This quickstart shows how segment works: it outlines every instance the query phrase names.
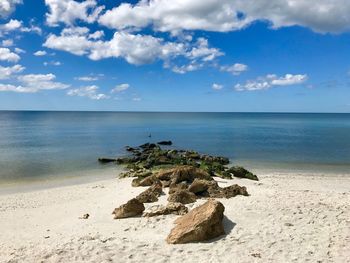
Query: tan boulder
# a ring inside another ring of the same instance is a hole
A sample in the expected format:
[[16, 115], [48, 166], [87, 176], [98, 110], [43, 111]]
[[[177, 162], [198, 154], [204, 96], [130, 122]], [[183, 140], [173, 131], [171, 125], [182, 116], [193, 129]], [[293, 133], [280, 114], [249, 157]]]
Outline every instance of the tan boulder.
[[135, 198], [132, 199], [127, 202], [127, 203], [122, 205], [114, 210], [112, 214], [115, 214], [114, 219], [117, 219], [131, 217], [142, 215], [142, 214], [145, 209], [144, 205], [140, 201]]
[[151, 211], [143, 214], [146, 217], [151, 217], [155, 216], [172, 214], [179, 215], [183, 215], [187, 213], [188, 212], [188, 208], [184, 205], [180, 203], [176, 203], [170, 202], [166, 205], [168, 206], [157, 206], [153, 208], [151, 208]]
[[151, 186], [156, 183], [160, 182], [158, 178], [156, 176], [152, 175], [144, 178], [136, 178], [132, 181], [132, 185], [133, 187], [146, 186]]
[[204, 241], [212, 239], [221, 235], [225, 234], [223, 224], [224, 210], [224, 206], [219, 202], [211, 199], [202, 205], [192, 210], [185, 215], [179, 218], [175, 222], [176, 226], [172, 229], [169, 235], [166, 240], [170, 244], [178, 244], [194, 242]]
[[189, 191], [195, 193], [193, 194], [198, 194], [202, 193], [206, 191], [211, 187], [218, 187], [218, 185], [216, 181], [210, 181], [196, 178], [189, 187], [188, 189]]
[[136, 199], [142, 203], [149, 203], [156, 202], [158, 201], [158, 197], [163, 193], [162, 189], [162, 185], [159, 181], [158, 183], [156, 183], [151, 186], [143, 192], [139, 194], [136, 198]]
[[169, 186], [169, 194], [173, 194], [175, 192], [179, 190], [186, 190], [188, 189], [188, 185], [184, 182], [182, 182], [178, 184], [173, 184]]
[[178, 190], [169, 195], [168, 200], [170, 202], [176, 202], [184, 204], [187, 204], [195, 202], [196, 200], [197, 199], [195, 194], [186, 190], [180, 190], [182, 189]]

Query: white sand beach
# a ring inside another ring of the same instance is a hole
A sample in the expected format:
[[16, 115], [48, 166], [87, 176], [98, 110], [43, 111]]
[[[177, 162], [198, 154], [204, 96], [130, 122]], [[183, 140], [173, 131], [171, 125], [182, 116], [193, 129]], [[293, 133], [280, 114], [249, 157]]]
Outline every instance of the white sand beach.
[[[243, 179], [225, 180], [219, 179], [221, 186], [236, 183], [247, 187], [250, 197], [238, 196], [234, 198], [220, 200], [225, 206], [225, 227], [226, 235], [209, 242], [178, 245], [168, 245], [165, 240], [173, 226], [173, 222], [179, 216], [171, 215], [148, 218], [131, 218], [114, 220], [112, 214], [113, 209], [124, 203], [145, 189], [141, 187], [135, 188], [131, 187], [131, 179], [112, 179], [80, 185], [65, 186], [43, 190], [37, 190], [30, 192], [0, 195], [0, 262], [185, 262], [350, 262], [350, 176], [332, 176], [277, 174], [268, 174], [262, 175], [258, 174], [261, 180], [257, 182]], [[87, 219], [78, 219], [87, 212], [91, 216]], [[162, 196], [159, 203], [166, 203], [167, 196]], [[199, 199], [191, 208], [205, 202]], [[145, 204], [149, 207], [156, 204]]]

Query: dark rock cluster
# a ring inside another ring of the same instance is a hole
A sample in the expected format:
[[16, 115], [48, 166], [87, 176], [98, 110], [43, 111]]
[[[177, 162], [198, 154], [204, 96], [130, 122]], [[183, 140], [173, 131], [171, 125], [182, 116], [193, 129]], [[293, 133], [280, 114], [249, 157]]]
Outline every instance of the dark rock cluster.
[[[118, 158], [99, 158], [99, 163], [108, 163], [113, 162], [126, 167], [127, 171], [121, 174], [121, 177], [133, 177], [132, 186], [137, 187], [149, 187], [137, 196], [114, 210], [115, 219], [138, 216], [142, 215], [148, 217], [171, 214], [184, 215], [184, 220], [180, 218], [176, 221], [178, 225], [167, 238], [168, 243], [184, 243], [209, 239], [223, 234], [222, 221], [224, 206], [211, 198], [231, 198], [238, 195], [249, 196], [247, 189], [236, 184], [225, 187], [220, 187], [213, 177], [219, 177], [229, 179], [236, 177], [254, 180], [258, 180], [258, 177], [244, 168], [238, 166], [228, 167], [229, 159], [225, 157], [206, 155], [200, 154], [196, 151], [169, 149], [163, 149], [158, 145], [172, 145], [172, 141], [163, 141], [156, 144], [148, 143], [135, 147], [126, 146], [126, 150], [130, 155]], [[145, 208], [144, 203], [150, 203], [157, 202], [159, 197], [163, 194], [163, 188], [168, 188], [168, 204], [150, 212], [144, 212]], [[199, 198], [209, 198], [208, 202], [200, 208], [192, 210], [187, 215], [188, 209], [185, 205], [196, 202]], [[191, 223], [192, 218], [199, 219]]]

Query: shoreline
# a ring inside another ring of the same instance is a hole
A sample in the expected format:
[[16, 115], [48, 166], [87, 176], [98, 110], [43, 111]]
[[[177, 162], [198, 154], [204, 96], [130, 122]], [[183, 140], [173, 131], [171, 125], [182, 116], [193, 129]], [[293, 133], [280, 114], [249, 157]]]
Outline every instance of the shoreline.
[[[72, 185], [29, 192], [4, 195], [0, 195], [0, 223], [3, 232], [0, 238], [0, 258], [6, 262], [67, 262], [109, 262], [191, 262], [195, 259], [204, 262], [232, 262], [233, 254], [237, 262], [349, 262], [350, 226], [350, 177], [301, 176], [296, 174], [281, 175], [271, 174], [258, 174], [260, 178], [259, 182], [236, 178], [232, 180], [218, 179], [220, 185], [225, 186], [236, 183], [247, 187], [250, 197], [238, 196], [231, 199], [219, 199], [225, 206], [225, 218], [224, 223], [226, 235], [214, 240], [203, 243], [195, 243], [180, 245], [168, 245], [165, 240], [177, 216], [171, 215], [148, 218], [138, 217], [119, 220], [114, 220], [111, 214], [112, 210], [143, 191], [143, 187], [131, 187], [131, 178], [103, 180], [85, 184]], [[205, 201], [199, 200], [188, 207], [192, 209]], [[79, 219], [85, 212], [90, 214], [89, 220]], [[161, 196], [159, 203], [166, 204], [166, 196]], [[154, 205], [147, 204], [146, 209]]]

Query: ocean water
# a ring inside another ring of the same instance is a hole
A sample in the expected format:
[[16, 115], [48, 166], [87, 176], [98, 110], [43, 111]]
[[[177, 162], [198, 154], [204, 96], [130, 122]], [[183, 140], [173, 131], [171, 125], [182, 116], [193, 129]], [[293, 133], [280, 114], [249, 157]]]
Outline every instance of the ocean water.
[[58, 112], [2, 111], [0, 115], [0, 182], [56, 178], [67, 174], [76, 173], [82, 176], [90, 171], [107, 169], [96, 161], [99, 156], [118, 156], [123, 154], [125, 145], [135, 146], [149, 141], [172, 140], [175, 148], [193, 149], [203, 153], [228, 156], [234, 164], [241, 164], [255, 170], [264, 169], [275, 171], [315, 171], [323, 173], [350, 173], [350, 114], [304, 114], [270, 113], [130, 113], [108, 112]]

